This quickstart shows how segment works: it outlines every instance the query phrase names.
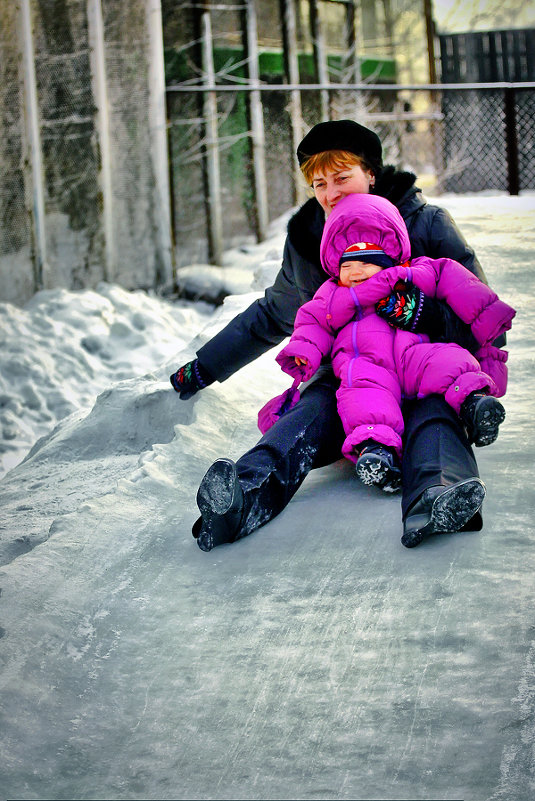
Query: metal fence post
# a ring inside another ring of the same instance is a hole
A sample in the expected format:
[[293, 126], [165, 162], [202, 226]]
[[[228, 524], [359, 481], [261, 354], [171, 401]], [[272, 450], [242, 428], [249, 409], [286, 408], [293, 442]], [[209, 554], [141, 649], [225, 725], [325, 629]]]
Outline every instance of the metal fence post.
[[245, 40], [248, 77], [251, 89], [248, 93], [251, 128], [252, 153], [255, 194], [255, 201], [256, 235], [259, 242], [266, 238], [268, 222], [268, 209], [267, 186], [265, 166], [265, 138], [262, 105], [259, 88], [258, 50], [256, 9], [254, 0], [246, 0], [245, 24], [246, 28], [246, 35]]
[[45, 226], [45, 209], [43, 179], [43, 167], [39, 120], [35, 66], [35, 61], [30, 0], [21, 0], [21, 23], [20, 27], [23, 49], [23, 64], [26, 134], [28, 142], [29, 157], [31, 172], [31, 225], [34, 236], [34, 253], [33, 266], [35, 291], [42, 289], [45, 284], [47, 268], [47, 248]]
[[[290, 85], [294, 87], [300, 84], [297, 45], [296, 22], [295, 15], [294, 0], [281, 0], [284, 48], [287, 79]], [[295, 153], [303, 135], [303, 127], [300, 89], [291, 88], [290, 92], [289, 105], [291, 127], [294, 170], [294, 200], [299, 204], [305, 200], [305, 189], [303, 179], [295, 157]]]
[[[312, 38], [316, 77], [319, 84], [329, 84], [329, 79], [328, 68], [323, 35], [318, 5], [318, 0], [310, 0], [309, 8], [311, 33]], [[328, 90], [322, 89], [320, 93], [321, 120], [328, 120], [330, 116], [330, 99]]]
[[213, 88], [215, 84], [215, 73], [213, 57], [211, 21], [210, 13], [205, 10], [202, 14], [202, 52], [203, 82], [209, 88], [204, 93], [204, 106], [203, 115], [205, 123], [205, 141], [208, 187], [208, 201], [210, 244], [210, 256], [212, 263], [221, 264], [223, 249], [221, 191], [217, 107], [217, 95]]
[[113, 199], [111, 169], [110, 133], [109, 124], [107, 84], [106, 77], [104, 35], [101, 0], [88, 0], [87, 6], [88, 36], [90, 48], [90, 64], [92, 85], [96, 108], [96, 126], [98, 133], [98, 139], [100, 158], [100, 186], [102, 193], [102, 213], [104, 233], [105, 258], [103, 268], [103, 276], [105, 281], [113, 280], [115, 273], [115, 251], [113, 213]]
[[[347, 57], [347, 76], [342, 79], [349, 84], [362, 85], [361, 65], [358, 54], [359, 46], [358, 17], [358, 3], [354, 0], [349, 0], [346, 5], [346, 26], [347, 46], [348, 50]], [[362, 125], [367, 125], [367, 111], [364, 96], [360, 90], [356, 90], [354, 96], [354, 111], [355, 119], [359, 121]]]
[[519, 195], [519, 175], [518, 152], [517, 127], [515, 101], [515, 90], [508, 86], [504, 91], [505, 131], [506, 139], [507, 174], [508, 178], [508, 190], [510, 195]]
[[173, 253], [171, 231], [170, 192], [165, 81], [164, 54], [161, 4], [160, 0], [147, 0], [147, 21], [150, 46], [150, 58], [148, 66], [149, 78], [149, 121], [151, 137], [152, 160], [155, 177], [156, 215], [155, 226], [158, 233], [158, 254], [159, 274], [155, 277], [158, 283], [168, 287], [173, 282]]

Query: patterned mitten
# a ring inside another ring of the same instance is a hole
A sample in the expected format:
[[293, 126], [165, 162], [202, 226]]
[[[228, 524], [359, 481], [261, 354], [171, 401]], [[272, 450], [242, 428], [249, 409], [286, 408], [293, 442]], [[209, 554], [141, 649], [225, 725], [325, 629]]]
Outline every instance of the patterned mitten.
[[426, 298], [423, 292], [414, 284], [398, 281], [390, 295], [380, 300], [376, 305], [376, 312], [392, 326], [409, 331], [417, 331], [421, 330], [418, 325]]
[[170, 376], [170, 381], [173, 387], [180, 395], [181, 399], [186, 400], [192, 397], [198, 391], [213, 383], [215, 379], [207, 371], [200, 363], [198, 359], [195, 359], [178, 369], [175, 373]]

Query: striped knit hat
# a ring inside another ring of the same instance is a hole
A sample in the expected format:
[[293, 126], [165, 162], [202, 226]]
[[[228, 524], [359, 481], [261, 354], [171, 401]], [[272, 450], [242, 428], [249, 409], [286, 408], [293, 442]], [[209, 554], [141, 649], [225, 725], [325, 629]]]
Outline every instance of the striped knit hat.
[[348, 261], [361, 261], [377, 265], [383, 268], [391, 267], [395, 265], [395, 261], [389, 256], [378, 246], [374, 244], [366, 242], [359, 242], [348, 246], [340, 257], [339, 266]]

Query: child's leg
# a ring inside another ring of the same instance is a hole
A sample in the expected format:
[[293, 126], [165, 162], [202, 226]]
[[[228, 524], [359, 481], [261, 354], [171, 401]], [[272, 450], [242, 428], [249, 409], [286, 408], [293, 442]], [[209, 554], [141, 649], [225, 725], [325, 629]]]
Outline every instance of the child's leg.
[[344, 380], [337, 393], [338, 410], [347, 435], [342, 448], [343, 455], [356, 464], [357, 475], [363, 483], [380, 487], [385, 491], [394, 491], [400, 488], [401, 480], [400, 460], [401, 454], [401, 438], [403, 431], [403, 420], [400, 407], [400, 391], [397, 376], [379, 365], [371, 364], [366, 360], [354, 360], [347, 371], [347, 378], [352, 382], [350, 387]]
[[401, 487], [401, 476], [400, 461], [395, 449], [370, 440], [361, 444], [358, 449], [358, 457], [356, 463], [356, 472], [359, 479], [366, 485], [375, 485], [387, 492], [395, 492]]
[[356, 359], [351, 362], [347, 371], [347, 380], [343, 380], [337, 392], [338, 411], [346, 434], [346, 439], [342, 448], [343, 456], [356, 463], [361, 446], [369, 439], [393, 449], [401, 457], [401, 440], [404, 428], [400, 405], [401, 394], [398, 378], [389, 371], [364, 359]]
[[463, 422], [467, 427], [470, 439], [478, 446], [489, 444], [497, 438], [499, 425], [505, 417], [505, 412], [500, 402], [489, 394], [496, 388], [492, 378], [482, 370], [476, 358], [466, 350], [454, 344], [442, 343], [415, 345], [403, 353], [403, 377], [404, 389], [408, 395], [415, 395], [420, 398], [432, 394], [443, 394], [446, 401], [460, 416]]
[[505, 420], [505, 409], [498, 399], [488, 394], [484, 391], [475, 391], [470, 394], [461, 405], [460, 416], [466, 427], [469, 440], [478, 447], [489, 445], [497, 439], [500, 424]]

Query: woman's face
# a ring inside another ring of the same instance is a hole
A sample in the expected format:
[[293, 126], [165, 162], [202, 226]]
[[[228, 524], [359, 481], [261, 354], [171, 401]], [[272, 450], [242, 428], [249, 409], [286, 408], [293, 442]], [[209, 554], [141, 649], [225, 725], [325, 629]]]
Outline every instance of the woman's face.
[[375, 177], [372, 172], [358, 165], [354, 165], [343, 169], [328, 169], [322, 173], [315, 173], [312, 182], [312, 186], [316, 198], [328, 217], [331, 212], [340, 199], [352, 193], [367, 194], [375, 183]]

